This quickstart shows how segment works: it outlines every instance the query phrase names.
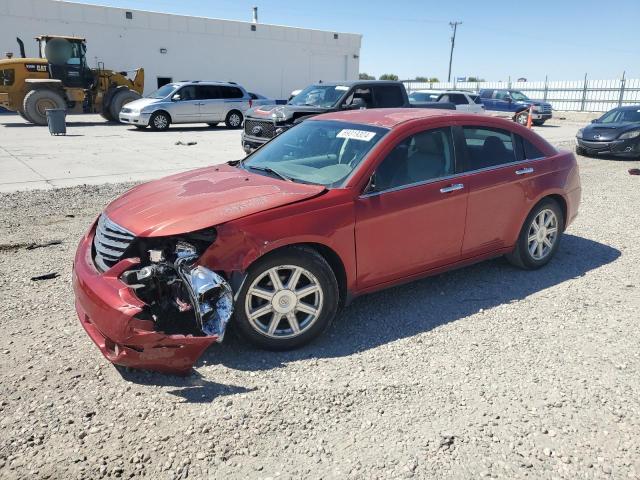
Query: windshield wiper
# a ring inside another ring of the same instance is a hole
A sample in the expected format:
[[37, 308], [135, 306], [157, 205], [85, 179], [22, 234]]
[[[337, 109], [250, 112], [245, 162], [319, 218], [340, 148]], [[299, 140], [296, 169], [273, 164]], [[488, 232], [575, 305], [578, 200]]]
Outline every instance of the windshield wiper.
[[275, 175], [282, 179], [286, 181], [293, 182], [292, 178], [288, 177], [281, 173], [275, 170], [270, 167], [249, 165], [248, 168], [251, 169], [261, 171]]

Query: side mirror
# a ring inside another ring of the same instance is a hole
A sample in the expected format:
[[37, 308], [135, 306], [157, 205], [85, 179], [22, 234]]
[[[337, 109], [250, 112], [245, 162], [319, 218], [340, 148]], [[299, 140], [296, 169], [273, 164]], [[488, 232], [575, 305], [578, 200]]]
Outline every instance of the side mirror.
[[590, 123], [598, 123], [599, 119], [594, 119], [590, 121], [592, 122]]
[[505, 95], [504, 100], [510, 103], [512, 102], [512, 100], [511, 96], [506, 96]]
[[180, 94], [176, 94], [171, 97], [172, 102], [173, 101], [179, 101], [181, 100], [181, 96]]
[[354, 98], [350, 104], [346, 105], [345, 104], [345, 109], [353, 110], [358, 109], [362, 109], [366, 108], [366, 103], [363, 98], [357, 97], [355, 98]]

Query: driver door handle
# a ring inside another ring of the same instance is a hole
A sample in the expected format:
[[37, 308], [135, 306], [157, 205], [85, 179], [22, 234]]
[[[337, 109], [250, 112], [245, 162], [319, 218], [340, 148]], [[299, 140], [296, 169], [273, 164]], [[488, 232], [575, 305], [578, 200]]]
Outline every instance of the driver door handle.
[[440, 189], [441, 194], [442, 193], [449, 193], [455, 191], [460, 190], [464, 188], [464, 184], [458, 183], [460, 184], [453, 184], [447, 187], [444, 187]]
[[534, 172], [534, 169], [530, 167], [526, 167], [515, 171], [516, 175], [522, 175], [532, 173]]

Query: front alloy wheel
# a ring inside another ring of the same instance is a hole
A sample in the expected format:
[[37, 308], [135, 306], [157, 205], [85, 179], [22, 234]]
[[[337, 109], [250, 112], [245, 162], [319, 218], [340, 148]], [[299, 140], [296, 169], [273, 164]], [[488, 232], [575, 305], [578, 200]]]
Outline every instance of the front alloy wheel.
[[309, 342], [323, 332], [330, 324], [337, 310], [339, 296], [337, 282], [333, 271], [325, 259], [314, 250], [306, 247], [292, 247], [265, 257], [250, 268], [248, 275], [238, 295], [235, 310], [235, 322], [241, 334], [253, 343], [261, 347], [273, 350], [283, 350], [298, 347]]
[[285, 265], [272, 268], [264, 272], [254, 280], [248, 291], [245, 301], [245, 312], [252, 326], [260, 333], [271, 338], [280, 338], [295, 337], [311, 327], [318, 318], [322, 308], [323, 298], [322, 289], [316, 277], [307, 270], [301, 267], [292, 265]]

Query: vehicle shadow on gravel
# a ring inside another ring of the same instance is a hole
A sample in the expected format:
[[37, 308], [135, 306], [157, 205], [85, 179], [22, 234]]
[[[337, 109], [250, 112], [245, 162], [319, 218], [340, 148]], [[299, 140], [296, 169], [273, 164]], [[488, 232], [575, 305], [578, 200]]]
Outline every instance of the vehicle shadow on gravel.
[[342, 311], [330, 329], [315, 342], [298, 350], [286, 352], [270, 352], [255, 349], [234, 335], [227, 336], [224, 343], [210, 348], [199, 361], [209, 364], [219, 363], [231, 368], [246, 371], [274, 369], [293, 361], [311, 358], [329, 358], [347, 356], [391, 342], [416, 335], [487, 309], [523, 299], [530, 295], [583, 275], [590, 271], [612, 262], [620, 256], [619, 250], [586, 238], [565, 234], [555, 258], [544, 268], [534, 271], [524, 271], [512, 266], [502, 258], [480, 263], [469, 267], [427, 278], [355, 299], [353, 303]]
[[255, 390], [254, 388], [246, 388], [241, 386], [227, 385], [214, 382], [205, 379], [196, 371], [192, 371], [190, 375], [185, 377], [173, 375], [166, 375], [143, 370], [129, 369], [125, 367], [115, 366], [117, 372], [121, 375], [124, 380], [141, 385], [148, 385], [168, 387], [177, 387], [173, 390], [166, 390], [169, 394], [180, 397], [191, 403], [208, 403], [219, 397], [249, 392]]

